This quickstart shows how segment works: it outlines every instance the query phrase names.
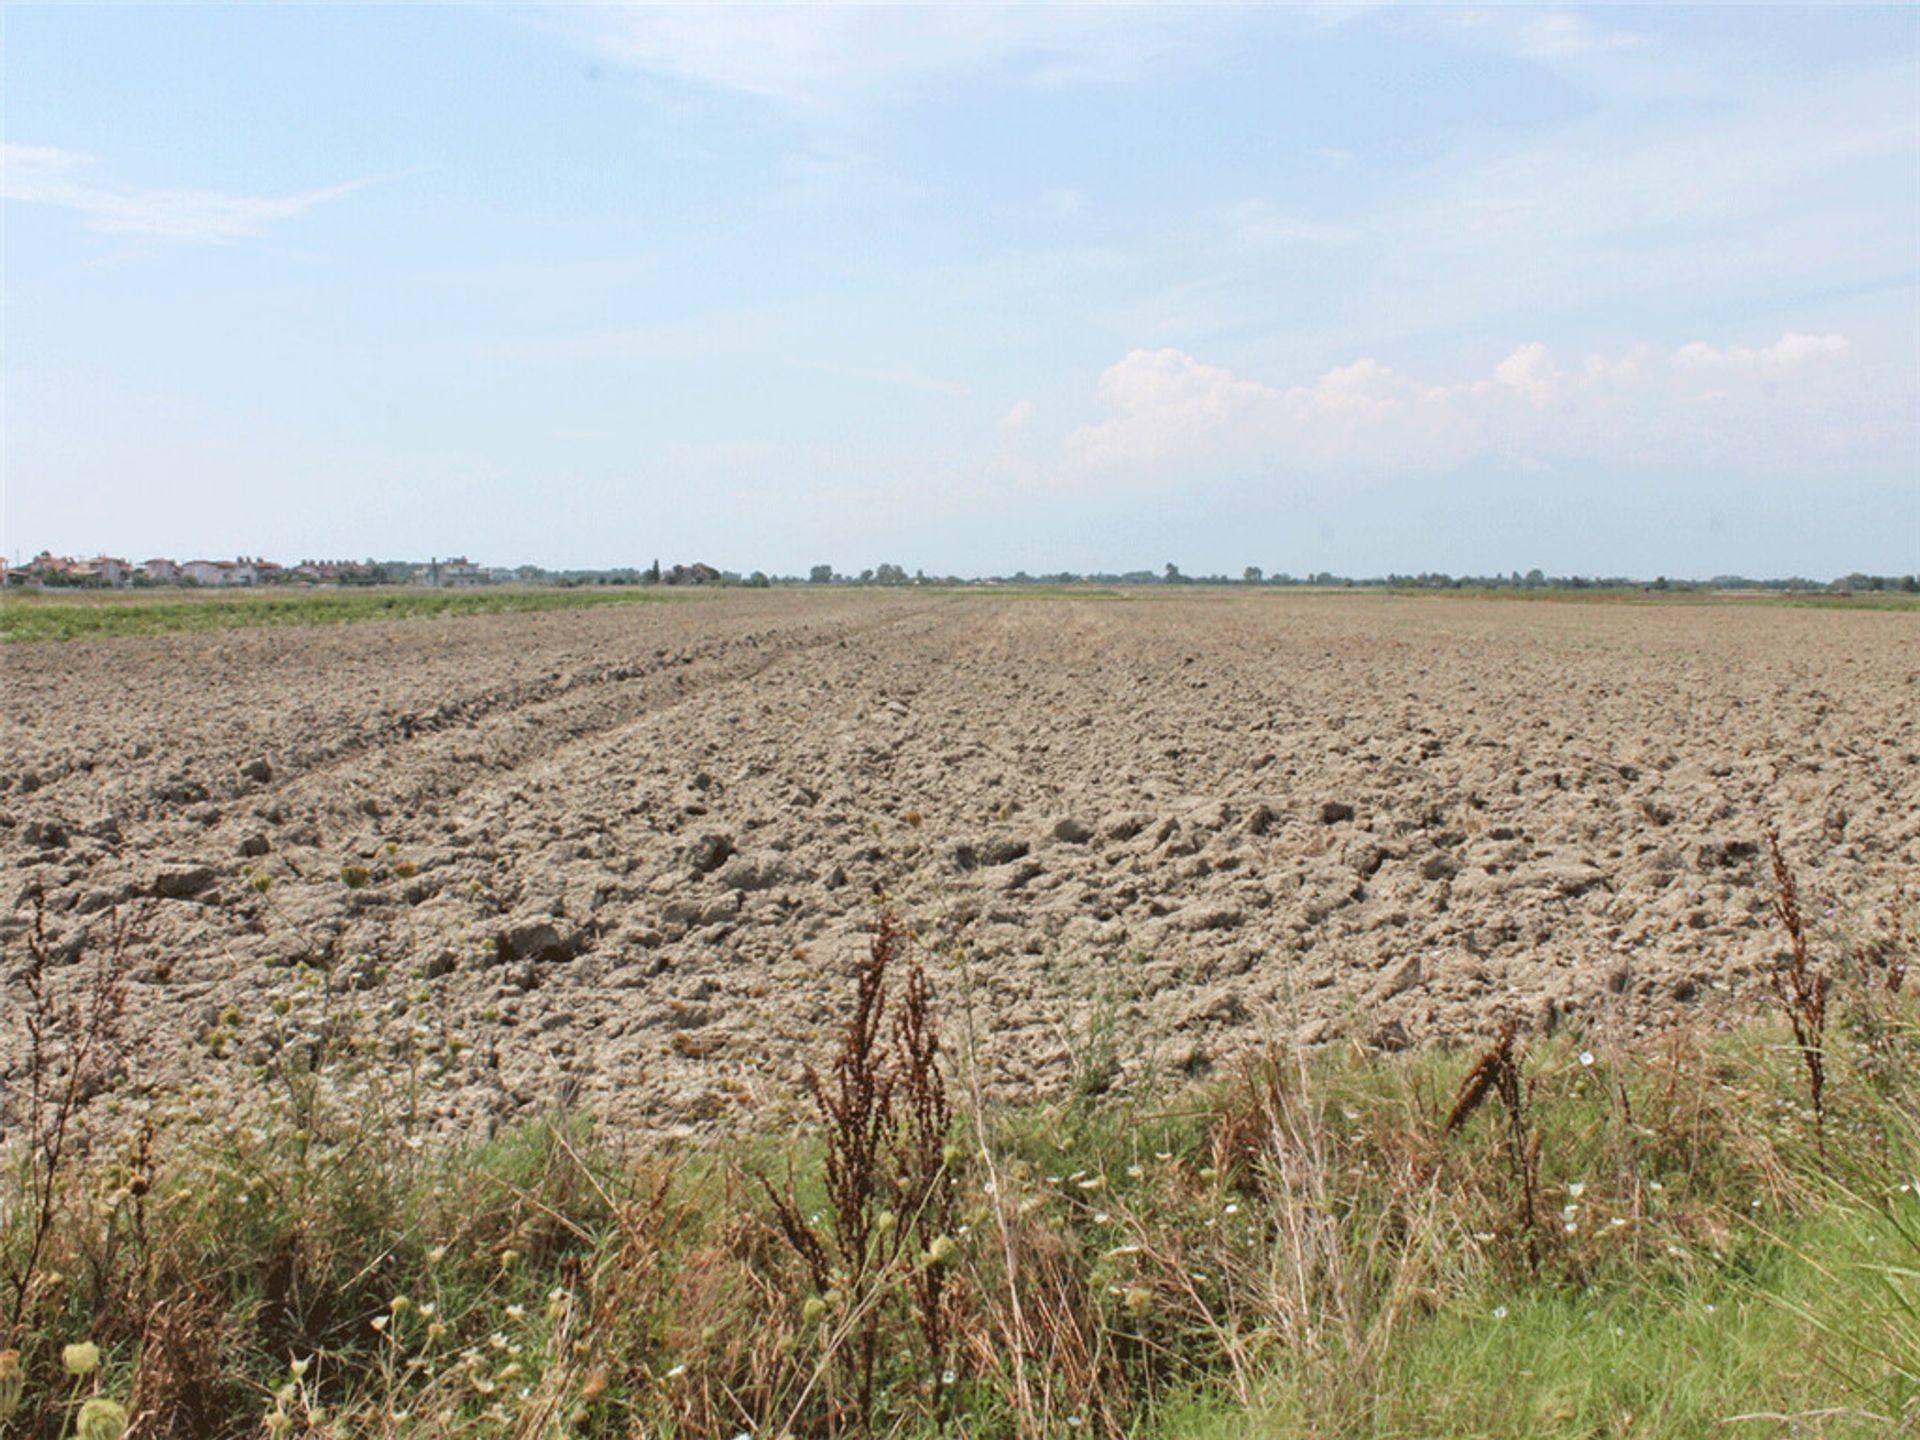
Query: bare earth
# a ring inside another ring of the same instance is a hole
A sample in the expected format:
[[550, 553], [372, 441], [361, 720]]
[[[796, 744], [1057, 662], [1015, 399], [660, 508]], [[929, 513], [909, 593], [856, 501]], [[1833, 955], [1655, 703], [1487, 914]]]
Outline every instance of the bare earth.
[[[38, 646], [6, 650], [0, 786], [5, 999], [16, 1003], [34, 890], [61, 958], [97, 942], [114, 907], [146, 906], [149, 936], [128, 958], [137, 1083], [247, 1073], [288, 1044], [268, 1002], [296, 987], [299, 961], [324, 973], [337, 1004], [419, 1034], [447, 1081], [427, 1102], [436, 1124], [481, 1126], [564, 1100], [649, 1133], [774, 1121], [792, 1104], [798, 1066], [826, 1044], [880, 892], [921, 935], [956, 1031], [969, 992], [986, 1082], [1008, 1097], [1060, 1091], [1113, 1050], [1119, 1084], [1195, 1073], [1275, 1034], [1393, 1048], [1485, 1035], [1501, 1018], [1641, 1028], [1754, 1000], [1781, 943], [1768, 915], [1761, 824], [1774, 820], [1819, 914], [1856, 933], [1920, 870], [1920, 617], [1895, 613], [1286, 594], [1154, 593], [1120, 600], [775, 591], [691, 604]], [[23, 1048], [13, 1024], [0, 1025], [0, 1081], [17, 1097]], [[232, 1045], [212, 1059], [202, 1038], [231, 1005]]]

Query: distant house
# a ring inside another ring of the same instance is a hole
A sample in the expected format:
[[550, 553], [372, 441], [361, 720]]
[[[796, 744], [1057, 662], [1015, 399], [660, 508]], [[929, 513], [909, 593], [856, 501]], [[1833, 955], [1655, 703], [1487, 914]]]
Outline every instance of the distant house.
[[487, 572], [463, 557], [453, 557], [444, 561], [436, 560], [416, 571], [413, 577], [416, 583], [432, 588], [467, 588], [490, 583]]
[[670, 585], [704, 585], [720, 583], [723, 577], [716, 568], [701, 562], [690, 565], [676, 564], [662, 576], [663, 582]]
[[141, 563], [137, 568], [139, 574], [154, 583], [176, 583], [181, 577], [180, 567], [170, 559], [156, 557]]
[[125, 583], [129, 572], [126, 562], [105, 556], [83, 561], [67, 556], [57, 556], [44, 550], [24, 569], [26, 579], [44, 586], [71, 587], [101, 587]]
[[254, 563], [243, 557], [233, 561], [195, 560], [187, 562], [179, 567], [182, 576], [198, 584], [211, 587], [248, 586], [256, 582], [258, 573]]
[[323, 560], [303, 559], [288, 572], [293, 578], [326, 584], [362, 583], [371, 578], [371, 571], [365, 563], [345, 560]]

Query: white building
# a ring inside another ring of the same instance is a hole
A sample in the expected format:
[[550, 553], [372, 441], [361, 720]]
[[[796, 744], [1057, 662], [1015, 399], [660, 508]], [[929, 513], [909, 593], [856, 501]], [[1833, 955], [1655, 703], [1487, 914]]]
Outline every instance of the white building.
[[452, 557], [445, 561], [437, 560], [415, 572], [414, 578], [417, 583], [433, 588], [466, 588], [490, 583], [488, 572], [463, 557]]
[[181, 576], [203, 586], [245, 586], [254, 584], [258, 575], [251, 562], [242, 559], [234, 561], [197, 560], [186, 562], [178, 568]]

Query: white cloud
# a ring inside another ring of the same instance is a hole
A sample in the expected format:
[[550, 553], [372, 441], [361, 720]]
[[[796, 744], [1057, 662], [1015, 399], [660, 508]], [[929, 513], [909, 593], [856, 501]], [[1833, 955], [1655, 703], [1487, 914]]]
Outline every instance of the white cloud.
[[[1422, 167], [1357, 187], [1345, 203], [1332, 194], [1303, 216], [1294, 200], [1211, 208], [1161, 238], [1155, 264], [1182, 277], [1168, 298], [1189, 316], [1204, 303], [1228, 334], [1262, 323], [1328, 346], [1352, 335], [1389, 338], [1546, 328], [1603, 310], [1663, 315], [1737, 311], [1759, 295], [1839, 291], [1903, 273], [1914, 248], [1913, 211], [1897, 198], [1912, 191], [1914, 99], [1911, 66], [1875, 66], [1746, 90], [1732, 99], [1671, 106], [1605, 105], [1563, 124], [1531, 130], [1515, 143], [1464, 143]], [[1200, 331], [1172, 331], [1170, 314], [1145, 313], [1154, 333], [1199, 342]], [[1204, 271], [1190, 257], [1209, 238]]]
[[563, 21], [597, 52], [616, 63], [705, 85], [806, 106], [819, 106], [940, 73], [993, 66], [1034, 87], [1127, 79], [1194, 44], [1197, 38], [1224, 22], [1201, 12], [1175, 8], [1027, 5], [657, 5], [640, 3], [598, 7], [585, 18]]
[[[1845, 380], [1807, 375], [1804, 396], [1783, 395], [1767, 375], [1732, 385], [1728, 370], [1771, 371], [1842, 353], [1845, 337], [1789, 334], [1763, 349], [1695, 347], [1664, 355], [1642, 344], [1619, 356], [1587, 355], [1576, 368], [1562, 367], [1544, 342], [1522, 344], [1481, 376], [1458, 382], [1426, 382], [1367, 357], [1330, 370], [1311, 382], [1280, 386], [1249, 379], [1175, 349], [1135, 350], [1100, 375], [1096, 395], [1104, 415], [1065, 436], [1063, 475], [1187, 473], [1193, 465], [1262, 465], [1325, 470], [1393, 469], [1435, 474], [1478, 459], [1538, 468], [1575, 457], [1648, 461], [1738, 453], [1777, 457], [1816, 435], [1819, 445], [1847, 444]], [[1752, 359], [1716, 360], [1710, 385], [1696, 351]]]
[[1645, 37], [1633, 32], [1601, 29], [1580, 13], [1569, 11], [1553, 11], [1530, 17], [1521, 25], [1515, 38], [1515, 49], [1524, 57], [1545, 61], [1573, 59], [1601, 53], [1635, 49], [1646, 43]]
[[131, 185], [106, 175], [96, 157], [52, 147], [9, 144], [0, 147], [0, 193], [6, 200], [53, 205], [85, 215], [87, 228], [101, 233], [134, 235], [179, 242], [220, 244], [260, 236], [273, 224], [297, 218], [317, 206], [342, 197], [370, 182], [357, 180], [281, 197], [240, 196], [211, 191], [156, 188]]
[[1069, 187], [1059, 187], [1047, 191], [1041, 196], [1039, 208], [1043, 217], [1051, 220], [1062, 221], [1076, 218], [1084, 211], [1087, 197], [1083, 191]]
[[1585, 356], [1582, 366], [1584, 383], [1596, 387], [1630, 385], [1640, 376], [1643, 367], [1653, 355], [1653, 347], [1642, 345], [1621, 356], [1610, 356], [1594, 353]]
[[1068, 437], [1068, 448], [1090, 468], [1155, 461], [1198, 441], [1272, 393], [1259, 383], [1237, 379], [1226, 369], [1205, 365], [1177, 349], [1145, 350], [1135, 350], [1100, 375], [1097, 392], [1102, 405], [1113, 417], [1101, 423], [1082, 427]]
[[897, 367], [854, 366], [828, 364], [820, 367], [827, 372], [860, 380], [921, 390], [926, 392], [964, 398], [972, 393], [972, 387], [963, 382], [910, 369]]
[[1847, 338], [1837, 334], [1813, 335], [1789, 331], [1771, 345], [1757, 349], [1739, 346], [1719, 348], [1697, 340], [1674, 351], [1674, 363], [1693, 369], [1720, 367], [1781, 369], [1799, 364], [1811, 358], [1840, 354], [1848, 348]]
[[1493, 379], [1522, 393], [1536, 406], [1544, 405], [1551, 397], [1560, 375], [1547, 346], [1541, 342], [1532, 342], [1517, 349], [1495, 367]]
[[1253, 198], [1233, 204], [1216, 207], [1201, 214], [1200, 221], [1203, 230], [1212, 231], [1235, 245], [1255, 248], [1289, 244], [1335, 245], [1351, 240], [1354, 233], [1350, 228], [1288, 213], [1263, 198]]
[[1021, 399], [1013, 405], [997, 424], [997, 428], [1003, 435], [1012, 435], [1025, 429], [1035, 413], [1034, 403], [1027, 399]]

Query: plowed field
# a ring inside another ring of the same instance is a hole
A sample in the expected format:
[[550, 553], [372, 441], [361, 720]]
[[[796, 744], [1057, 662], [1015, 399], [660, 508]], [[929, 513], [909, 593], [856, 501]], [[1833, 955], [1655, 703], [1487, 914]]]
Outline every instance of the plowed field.
[[[1762, 825], [1775, 823], [1821, 923], [1867, 939], [1901, 882], [1920, 883], [1920, 616], [1746, 606], [1574, 604], [1196, 590], [1101, 599], [909, 592], [733, 593], [710, 603], [32, 645], [7, 650], [0, 794], [7, 998], [17, 1001], [36, 895], [57, 981], [78, 978], [119, 914], [139, 917], [124, 963], [135, 1082], [245, 1079], [315, 1037], [292, 1022], [318, 1006], [408, 1044], [437, 1079], [419, 1102], [433, 1124], [481, 1126], [559, 1101], [580, 1104], [646, 1132], [765, 1122], [791, 1103], [798, 1066], [827, 1043], [880, 896], [920, 935], [955, 1037], [968, 995], [983, 1082], [1008, 1097], [1196, 1074], [1275, 1035], [1391, 1048], [1468, 1039], [1516, 1012], [1529, 1024], [1647, 1027], [1756, 1000], [1782, 939], [1771, 923]], [[17, 1095], [25, 1050], [9, 1025], [0, 1070]]]

